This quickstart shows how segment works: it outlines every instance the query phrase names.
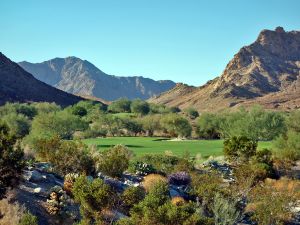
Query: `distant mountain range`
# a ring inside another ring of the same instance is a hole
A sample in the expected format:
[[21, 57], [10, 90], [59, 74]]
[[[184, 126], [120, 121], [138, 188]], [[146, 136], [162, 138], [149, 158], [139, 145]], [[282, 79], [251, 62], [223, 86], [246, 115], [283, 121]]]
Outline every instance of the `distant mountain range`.
[[131, 99], [139, 98], [142, 99], [146, 99], [153, 97], [173, 88], [176, 84], [172, 81], [166, 80], [155, 81], [151, 79], [139, 76], [127, 77], [120, 77], [106, 74], [88, 61], [73, 57], [68, 57], [66, 58], [56, 58], [40, 63], [32, 63], [24, 61], [19, 63], [21, 67], [33, 75], [37, 79], [66, 92], [82, 96], [92, 96], [107, 100], [115, 100], [119, 98], [124, 97]]
[[84, 99], [77, 96], [72, 95], [57, 89], [42, 82], [33, 77], [30, 73], [27, 72], [17, 64], [18, 63], [13, 62], [0, 52], [0, 106], [8, 102], [54, 102], [60, 105], [65, 106], [74, 104], [79, 101]]
[[199, 87], [193, 87], [182, 84], [178, 84], [172, 89], [160, 95], [149, 100], [150, 102], [166, 104], [170, 106], [177, 106], [181, 108], [193, 107], [202, 112], [207, 111], [219, 111], [228, 108], [236, 108], [240, 106], [244, 106], [248, 107], [254, 104], [260, 104], [266, 108], [273, 109], [289, 110], [300, 108], [300, 31], [295, 31], [287, 32], [281, 27], [277, 27], [275, 31], [269, 30], [262, 30], [254, 44], [240, 48], [240, 50], [227, 65], [221, 76], [214, 79]]

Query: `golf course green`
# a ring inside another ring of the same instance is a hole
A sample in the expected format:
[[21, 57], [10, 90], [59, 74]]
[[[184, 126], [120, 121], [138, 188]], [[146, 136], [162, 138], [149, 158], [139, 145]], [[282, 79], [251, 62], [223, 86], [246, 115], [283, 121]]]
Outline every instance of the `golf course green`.
[[[202, 157], [214, 156], [218, 156], [223, 154], [223, 140], [190, 140], [176, 141], [164, 138], [148, 137], [109, 137], [107, 138], [101, 138], [85, 139], [83, 142], [89, 145], [94, 145], [100, 150], [104, 150], [109, 148], [115, 145], [120, 144], [127, 146], [130, 150], [134, 152], [136, 156], [140, 156], [146, 154], [163, 154], [167, 151], [171, 151], [175, 155], [179, 156], [183, 154], [188, 151], [192, 157], [200, 153]], [[259, 142], [258, 147], [259, 149], [271, 147], [271, 142]]]

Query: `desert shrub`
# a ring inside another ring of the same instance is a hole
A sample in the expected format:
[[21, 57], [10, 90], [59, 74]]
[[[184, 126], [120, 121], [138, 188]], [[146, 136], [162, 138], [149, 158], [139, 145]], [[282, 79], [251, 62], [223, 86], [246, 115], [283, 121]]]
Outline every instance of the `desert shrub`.
[[39, 103], [34, 103], [32, 104], [35, 108], [36, 109], [38, 114], [46, 113], [57, 112], [61, 110], [61, 107], [58, 105], [54, 103], [42, 102], [37, 102]]
[[256, 154], [257, 145], [257, 141], [254, 141], [244, 136], [234, 137], [236, 136], [233, 137], [225, 140], [224, 143], [224, 147], [223, 151], [225, 156], [231, 160], [238, 160], [243, 162], [247, 161], [253, 156]]
[[255, 185], [260, 181], [263, 181], [265, 178], [274, 176], [273, 175], [273, 170], [271, 166], [267, 164], [263, 163], [259, 163], [253, 162], [255, 163], [246, 163], [239, 166], [234, 169], [234, 175], [236, 179], [236, 184], [238, 185], [239, 189], [243, 194], [243, 195], [247, 195], [248, 191]]
[[156, 171], [160, 171], [164, 173], [168, 173], [172, 171], [175, 165], [178, 163], [179, 159], [175, 156], [159, 155], [155, 155], [147, 154], [137, 159], [142, 162], [153, 166]]
[[5, 105], [0, 107], [0, 115], [3, 116], [13, 114], [20, 114], [26, 117], [27, 118], [31, 119], [35, 116], [37, 115], [37, 111], [35, 107], [31, 104], [23, 103], [6, 103]]
[[90, 155], [88, 147], [82, 143], [73, 141], [67, 141], [61, 140], [57, 135], [49, 139], [41, 139], [37, 141], [35, 145], [35, 149], [37, 154], [37, 158], [44, 161], [49, 162], [53, 165], [55, 171], [61, 175], [65, 175], [69, 173], [80, 173], [91, 174], [94, 170], [94, 165], [93, 160]]
[[177, 107], [170, 107], [169, 109], [171, 113], [177, 113], [181, 112], [181, 109]]
[[136, 203], [137, 204], [144, 199], [145, 195], [145, 191], [143, 188], [139, 187], [133, 187], [133, 186], [128, 188], [122, 193], [121, 198], [121, 199], [125, 207], [129, 209], [133, 207]]
[[216, 225], [229, 225], [236, 224], [241, 217], [241, 211], [239, 208], [237, 199], [232, 200], [232, 199], [227, 198], [218, 193], [217, 193], [214, 199], [213, 210], [215, 222]]
[[97, 162], [97, 169], [105, 174], [110, 176], [113, 177], [121, 177], [124, 171], [128, 168], [129, 164], [129, 161], [133, 154], [128, 148], [122, 145], [117, 145], [107, 150], [102, 152], [100, 156], [98, 157]]
[[0, 124], [0, 200], [4, 196], [6, 191], [7, 187], [13, 187], [17, 182], [23, 169], [24, 165], [23, 157], [24, 153], [17, 142], [16, 138], [9, 134], [9, 129], [5, 124]]
[[139, 121], [131, 119], [123, 119], [124, 127], [130, 135], [131, 136], [135, 136], [139, 133], [142, 132], [142, 125]]
[[199, 115], [199, 114], [197, 110], [193, 108], [189, 108], [185, 110], [185, 112], [190, 119], [195, 119], [200, 116]]
[[288, 130], [295, 131], [293, 132], [298, 132], [299, 134], [300, 130], [300, 110], [296, 110], [292, 112], [287, 119], [287, 126]]
[[77, 116], [71, 114], [66, 111], [62, 111], [58, 112], [44, 113], [39, 113], [32, 122], [32, 127], [28, 139], [29, 142], [33, 142], [40, 138], [48, 138], [57, 135], [64, 139], [71, 139], [74, 132], [77, 131], [82, 131], [88, 128], [88, 124], [82, 120]]
[[191, 135], [192, 129], [192, 128], [188, 120], [179, 115], [175, 114], [169, 114], [162, 116], [161, 122], [161, 126], [167, 131], [170, 136], [176, 137], [174, 136], [183, 137], [188, 137]]
[[130, 107], [131, 108], [131, 112], [141, 115], [145, 115], [149, 113], [150, 109], [149, 104], [145, 101], [138, 99], [134, 100], [133, 100]]
[[299, 159], [300, 159], [300, 132], [296, 132], [291, 130], [289, 130], [286, 134], [281, 136], [274, 141], [274, 145], [276, 150], [277, 155], [281, 158], [286, 160], [290, 160], [295, 161]]
[[286, 123], [287, 125], [287, 132], [283, 134], [274, 141], [274, 144], [277, 154], [278, 157], [284, 160], [291, 161], [295, 161], [299, 159], [300, 159], [300, 110], [299, 110], [292, 112], [289, 116]]
[[191, 172], [195, 169], [194, 168], [195, 159], [190, 157], [190, 156], [189, 152], [185, 152], [183, 156], [179, 159], [178, 163], [174, 166], [173, 172], [179, 172], [183, 171], [187, 172]]
[[134, 161], [136, 162], [132, 162], [130, 166], [131, 166], [132, 169], [131, 169], [135, 174], [144, 176], [155, 172], [156, 171], [152, 165], [150, 164], [145, 163], [138, 161]]
[[162, 130], [160, 122], [161, 116], [160, 114], [155, 114], [153, 115], [147, 115], [143, 117], [138, 119], [139, 121], [142, 125], [143, 130], [145, 131], [148, 136], [153, 136], [154, 132], [158, 132]]
[[0, 213], [1, 215], [0, 220], [0, 224], [3, 225], [30, 225], [37, 225], [37, 218], [34, 216], [28, 211], [27, 211], [25, 207], [20, 205], [16, 202], [10, 202], [13, 200], [9, 198], [5, 198], [5, 199], [0, 200]]
[[223, 138], [229, 138], [235, 136], [246, 136], [254, 140], [272, 140], [277, 137], [281, 134], [285, 132], [285, 118], [283, 114], [279, 112], [272, 112], [264, 110], [263, 107], [255, 106], [248, 111], [242, 109], [236, 112], [233, 112], [220, 115], [220, 130]]
[[257, 151], [255, 155], [254, 157], [253, 155], [253, 161], [257, 162], [258, 163], [264, 163], [268, 165], [272, 165], [273, 161], [272, 160], [272, 152], [270, 150], [266, 149], [262, 149], [262, 150]]
[[218, 115], [209, 113], [204, 113], [198, 118], [197, 123], [197, 129], [196, 131], [198, 135], [200, 138], [209, 139], [216, 139], [220, 138], [221, 135], [220, 130], [220, 119]]
[[108, 107], [108, 111], [115, 113], [130, 112], [131, 101], [125, 98], [121, 98], [117, 100], [112, 102]]
[[186, 172], [175, 172], [177, 173], [173, 173], [168, 176], [168, 180], [169, 184], [180, 185], [189, 185], [191, 181], [191, 179], [190, 175]]
[[32, 215], [28, 210], [27, 212], [25, 212], [21, 218], [21, 219], [18, 225], [38, 225], [38, 221], [36, 216]]
[[213, 224], [204, 218], [200, 217], [199, 213], [197, 212], [196, 205], [192, 203], [178, 204], [172, 204], [169, 194], [169, 190], [167, 184], [163, 182], [159, 182], [153, 187], [143, 200], [136, 205], [131, 209], [129, 218], [122, 219], [118, 221], [118, 225], [138, 224], [153, 225], [180, 225]]
[[84, 107], [77, 105], [76, 105], [72, 107], [71, 112], [72, 114], [77, 116], [82, 117], [87, 115], [87, 111]]
[[147, 192], [149, 192], [155, 187], [157, 183], [163, 183], [167, 184], [167, 178], [161, 175], [157, 174], [150, 174], [144, 177], [143, 186]]
[[91, 127], [92, 130], [97, 130], [97, 129], [105, 131], [105, 132], [107, 135], [116, 136], [114, 135], [120, 136], [123, 134], [124, 124], [123, 120], [120, 118], [111, 114], [103, 114], [102, 112], [102, 114], [98, 116], [94, 119], [92, 124]]
[[153, 114], [160, 114], [169, 113], [171, 112], [170, 108], [167, 107], [163, 104], [159, 104], [149, 103], [150, 113]]
[[195, 173], [191, 174], [192, 179], [191, 188], [191, 192], [190, 194], [195, 196], [199, 199], [202, 204], [202, 205], [207, 212], [212, 213], [213, 203], [214, 205], [214, 198], [217, 192], [223, 193], [225, 191], [223, 187], [223, 180], [220, 175], [214, 172], [213, 173], [197, 174]]
[[104, 181], [98, 178], [93, 180], [92, 181], [88, 180], [86, 176], [80, 176], [75, 181], [72, 193], [73, 193], [75, 201], [79, 203], [82, 217], [82, 224], [89, 224], [93, 221], [97, 222], [94, 224], [100, 224], [103, 220], [102, 210], [106, 209], [110, 209], [114, 205], [116, 196], [111, 189], [109, 185], [105, 184]]
[[293, 215], [291, 208], [296, 206], [298, 200], [300, 196], [300, 185], [299, 181], [284, 178], [279, 180], [275, 180], [267, 179], [263, 184], [259, 185], [252, 189], [249, 195], [249, 200], [248, 211], [253, 213], [252, 219], [262, 225], [266, 225], [273, 224], [278, 225], [285, 224], [291, 220]]
[[16, 136], [16, 138], [22, 138], [28, 134], [31, 126], [30, 122], [28, 118], [22, 114], [12, 113], [11, 113], [2, 117], [1, 120], [5, 123], [6, 123], [9, 128], [11, 135]]

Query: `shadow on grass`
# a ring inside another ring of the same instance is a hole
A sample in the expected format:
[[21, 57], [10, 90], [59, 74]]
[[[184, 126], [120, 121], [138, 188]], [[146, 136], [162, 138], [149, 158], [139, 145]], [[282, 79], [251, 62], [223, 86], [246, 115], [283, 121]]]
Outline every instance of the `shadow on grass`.
[[171, 140], [168, 138], [161, 138], [152, 140], [153, 141], [162, 141]]

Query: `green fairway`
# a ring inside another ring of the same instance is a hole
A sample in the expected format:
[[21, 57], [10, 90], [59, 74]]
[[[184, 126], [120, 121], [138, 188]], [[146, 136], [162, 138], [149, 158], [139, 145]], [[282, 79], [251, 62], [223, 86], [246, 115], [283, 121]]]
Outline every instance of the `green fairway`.
[[[113, 146], [117, 144], [121, 144], [125, 145], [137, 155], [135, 156], [140, 156], [144, 154], [158, 154], [165, 153], [165, 151], [170, 151], [176, 155], [181, 155], [187, 151], [193, 156], [200, 153], [202, 157], [215, 156], [222, 155], [223, 145], [223, 140], [199, 140], [177, 141], [168, 141], [164, 138], [142, 137], [110, 137], [108, 138], [103, 138], [85, 139], [84, 142], [89, 145], [96, 145], [100, 150], [104, 150]], [[270, 148], [272, 143], [268, 142], [259, 142], [259, 149], [264, 148]]]

